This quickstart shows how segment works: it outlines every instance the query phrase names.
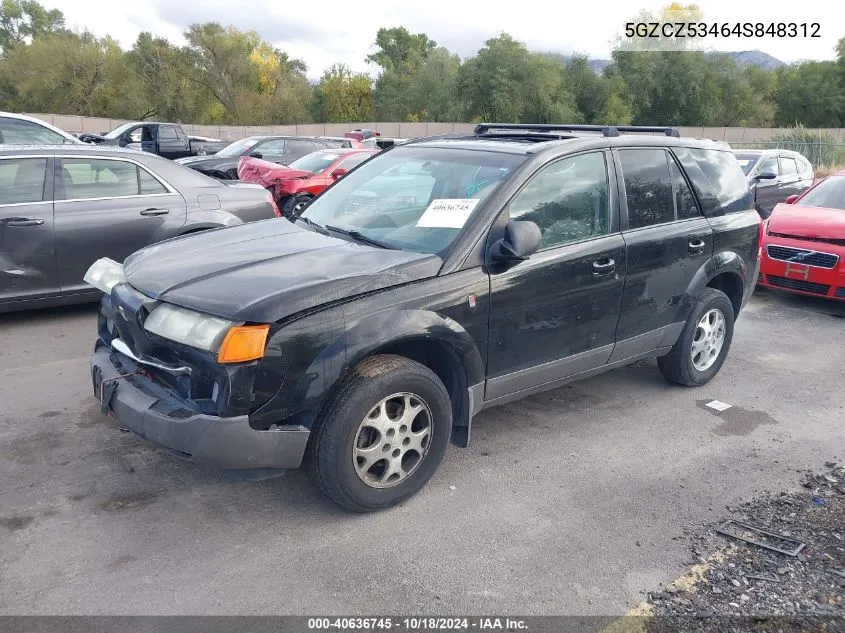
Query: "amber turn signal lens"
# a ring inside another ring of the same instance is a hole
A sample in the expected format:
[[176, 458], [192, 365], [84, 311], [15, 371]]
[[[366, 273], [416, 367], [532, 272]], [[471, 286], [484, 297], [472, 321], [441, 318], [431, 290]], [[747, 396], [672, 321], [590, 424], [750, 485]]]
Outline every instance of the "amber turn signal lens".
[[218, 352], [218, 363], [239, 363], [258, 359], [264, 356], [265, 345], [270, 325], [258, 325], [256, 326], [236, 326], [231, 328], [227, 334]]

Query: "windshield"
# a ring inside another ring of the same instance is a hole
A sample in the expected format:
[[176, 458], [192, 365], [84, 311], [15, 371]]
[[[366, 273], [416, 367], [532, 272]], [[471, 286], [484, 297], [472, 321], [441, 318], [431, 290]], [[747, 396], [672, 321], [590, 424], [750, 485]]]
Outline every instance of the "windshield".
[[841, 176], [830, 176], [805, 194], [798, 203], [802, 206], [821, 207], [834, 209], [845, 210], [845, 177]]
[[232, 157], [241, 155], [258, 143], [261, 139], [261, 137], [249, 137], [234, 142], [217, 152], [215, 156], [220, 157]]
[[335, 151], [327, 150], [329, 151], [317, 151], [300, 158], [288, 165], [293, 169], [303, 170], [312, 172], [316, 174], [320, 173], [329, 167], [333, 163], [343, 155]]
[[363, 237], [378, 241], [391, 248], [424, 253], [437, 253], [449, 246], [482, 200], [486, 199], [509, 173], [525, 160], [525, 156], [472, 150], [416, 147], [397, 147], [379, 155], [350, 172], [308, 206], [302, 215], [313, 223], [359, 233]]
[[111, 131], [103, 137], [109, 139], [114, 139], [118, 138], [125, 132], [131, 128], [137, 125], [137, 123], [128, 123], [120, 126]]
[[735, 153], [736, 158], [742, 170], [743, 174], [748, 175], [760, 158], [760, 154], [751, 154]]

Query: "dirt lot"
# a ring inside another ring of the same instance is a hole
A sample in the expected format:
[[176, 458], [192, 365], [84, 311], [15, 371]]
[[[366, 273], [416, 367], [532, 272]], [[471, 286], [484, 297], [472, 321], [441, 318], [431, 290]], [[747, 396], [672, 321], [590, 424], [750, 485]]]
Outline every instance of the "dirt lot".
[[[745, 508], [738, 514], [726, 508], [765, 498], [764, 492], [808, 495], [801, 485], [808, 469], [819, 473], [825, 461], [845, 462], [845, 404], [843, 392], [845, 305], [762, 292], [756, 296], [738, 322], [731, 355], [717, 379], [695, 391], [666, 384], [652, 360], [483, 413], [475, 421], [470, 449], [450, 448], [441, 470], [422, 493], [394, 511], [365, 516], [349, 515], [323, 500], [301, 472], [261, 483], [237, 482], [177, 460], [117, 428], [113, 420], [102, 417], [91, 394], [87, 360], [94, 336], [94, 306], [0, 317], [0, 614], [277, 614], [480, 613], [620, 615], [662, 593], [666, 585], [715, 551], [690, 539], [720, 522], [743, 514], [760, 522], [771, 515]], [[790, 602], [829, 600], [837, 597], [820, 589]], [[729, 610], [744, 613], [747, 604], [776, 608], [754, 595]], [[714, 398], [734, 406], [721, 414], [704, 406]], [[763, 597], [778, 590], [762, 585]]]

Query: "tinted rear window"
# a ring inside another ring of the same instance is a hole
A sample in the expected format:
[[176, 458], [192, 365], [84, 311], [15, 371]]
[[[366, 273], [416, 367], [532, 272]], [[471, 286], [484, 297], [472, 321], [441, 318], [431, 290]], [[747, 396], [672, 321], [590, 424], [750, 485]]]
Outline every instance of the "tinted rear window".
[[716, 216], [753, 209], [753, 199], [745, 177], [734, 154], [729, 151], [677, 147], [673, 148], [700, 200], [704, 214], [708, 216]]

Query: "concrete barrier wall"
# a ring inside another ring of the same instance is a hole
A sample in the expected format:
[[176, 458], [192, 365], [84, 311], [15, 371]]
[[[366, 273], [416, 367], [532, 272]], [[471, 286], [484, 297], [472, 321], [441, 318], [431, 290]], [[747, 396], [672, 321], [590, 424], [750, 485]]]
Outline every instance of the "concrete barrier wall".
[[[336, 123], [262, 126], [227, 126], [182, 124], [189, 134], [233, 141], [246, 136], [264, 134], [332, 136], [340, 136], [354, 128], [376, 129], [384, 136], [406, 138], [441, 134], [470, 132], [475, 125], [471, 123], [450, 123], [362, 122], [358, 123]], [[680, 127], [680, 134], [686, 137], [699, 137], [724, 140], [730, 143], [751, 143], [768, 141], [776, 135], [787, 130], [783, 128], [696, 127]], [[38, 113], [29, 115], [41, 119], [69, 132], [76, 133], [82, 132], [95, 133], [106, 132], [125, 122], [124, 120]], [[817, 130], [829, 134], [838, 142], [845, 142], [845, 128]]]

